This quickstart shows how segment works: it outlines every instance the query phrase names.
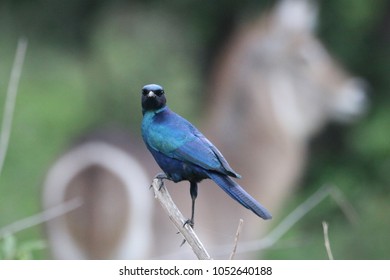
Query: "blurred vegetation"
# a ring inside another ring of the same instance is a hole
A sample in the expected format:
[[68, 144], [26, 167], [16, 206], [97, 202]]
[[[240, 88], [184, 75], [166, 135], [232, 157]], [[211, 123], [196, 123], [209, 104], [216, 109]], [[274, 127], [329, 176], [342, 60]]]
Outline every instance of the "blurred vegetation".
[[14, 235], [7, 235], [0, 239], [0, 260], [4, 259], [11, 260], [30, 260], [34, 258], [34, 252], [46, 249], [46, 242], [42, 240], [29, 241], [25, 241], [19, 244]]
[[[40, 192], [45, 173], [52, 162], [73, 140], [86, 130], [107, 123], [117, 122], [126, 125], [138, 138], [141, 113], [139, 102], [139, 90], [142, 85], [152, 82], [164, 84], [167, 91], [176, 94], [169, 102], [175, 110], [192, 120], [200, 120], [209, 71], [215, 56], [236, 23], [271, 7], [275, 1], [208, 1], [201, 4], [196, 0], [178, 1], [72, 0], [68, 1], [52, 0], [8, 0], [0, 2], [0, 117], [3, 113], [5, 96], [18, 36], [27, 36], [29, 44], [18, 95], [10, 143], [3, 172], [0, 178], [0, 227], [40, 211]], [[387, 216], [390, 211], [390, 93], [390, 2], [385, 0], [330, 0], [320, 2], [319, 36], [332, 54], [353, 73], [364, 78], [369, 83], [371, 104], [366, 116], [352, 126], [331, 125], [312, 142], [308, 171], [298, 192], [286, 207], [286, 214], [323, 184], [330, 183], [339, 187], [358, 212], [360, 222], [356, 225], [350, 224], [337, 206], [329, 199], [323, 202], [293, 228], [277, 247], [267, 252], [266, 257], [274, 259], [327, 259], [324, 247], [321, 220], [329, 222], [329, 236], [335, 259], [390, 259], [390, 222]], [[44, 237], [42, 228], [34, 227], [0, 240], [0, 258], [48, 258], [40, 240]]]

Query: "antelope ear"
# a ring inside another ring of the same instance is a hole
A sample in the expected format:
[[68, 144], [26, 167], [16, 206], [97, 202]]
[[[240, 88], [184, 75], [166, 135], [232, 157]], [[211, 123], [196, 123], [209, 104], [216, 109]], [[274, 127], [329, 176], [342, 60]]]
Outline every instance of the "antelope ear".
[[290, 31], [301, 32], [312, 32], [316, 29], [318, 14], [318, 7], [313, 1], [307, 0], [281, 0], [277, 5], [274, 10], [273, 15], [275, 22], [279, 28]]

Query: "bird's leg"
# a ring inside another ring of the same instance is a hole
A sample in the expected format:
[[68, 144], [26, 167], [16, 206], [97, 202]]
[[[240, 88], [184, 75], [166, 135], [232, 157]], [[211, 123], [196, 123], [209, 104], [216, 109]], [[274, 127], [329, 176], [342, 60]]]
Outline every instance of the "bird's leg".
[[[192, 209], [191, 218], [185, 221], [185, 222], [183, 225], [183, 227], [188, 224], [193, 228], [194, 226], [194, 221], [195, 205], [195, 201], [197, 197], [198, 193], [198, 187], [196, 182], [190, 182], [190, 193], [192, 201]], [[186, 241], [185, 239], [184, 239], [180, 246], [180, 247], [184, 245]]]
[[195, 201], [197, 197], [198, 193], [198, 186], [196, 182], [190, 182], [190, 193], [192, 201], [192, 209], [191, 218], [185, 222], [184, 226], [187, 224], [189, 224], [193, 229], [194, 225], [194, 221], [195, 205]]

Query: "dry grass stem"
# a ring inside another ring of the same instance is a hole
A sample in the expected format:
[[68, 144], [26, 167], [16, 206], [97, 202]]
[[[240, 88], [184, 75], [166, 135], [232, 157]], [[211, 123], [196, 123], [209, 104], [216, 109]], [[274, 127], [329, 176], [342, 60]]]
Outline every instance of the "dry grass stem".
[[237, 246], [239, 238], [240, 233], [242, 229], [243, 221], [243, 219], [241, 219], [240, 218], [239, 223], [236, 233], [235, 237], [233, 250], [231, 254], [229, 259], [232, 260], [234, 258], [237, 248]]
[[330, 245], [328, 233], [328, 226], [327, 222], [323, 221], [322, 223], [324, 235], [324, 243], [328, 256], [328, 257], [330, 260], [334, 260], [332, 252]]
[[2, 171], [8, 147], [12, 124], [13, 115], [19, 82], [23, 66], [25, 55], [27, 48], [27, 40], [24, 38], [20, 38], [18, 42], [16, 53], [14, 61], [12, 68], [6, 96], [5, 106], [3, 115], [0, 138], [0, 176]]
[[81, 206], [82, 202], [80, 198], [75, 198], [70, 200], [59, 205], [55, 206], [35, 215], [31, 216], [15, 222], [4, 227], [0, 229], [0, 238], [23, 230], [37, 225], [48, 221], [65, 214]]

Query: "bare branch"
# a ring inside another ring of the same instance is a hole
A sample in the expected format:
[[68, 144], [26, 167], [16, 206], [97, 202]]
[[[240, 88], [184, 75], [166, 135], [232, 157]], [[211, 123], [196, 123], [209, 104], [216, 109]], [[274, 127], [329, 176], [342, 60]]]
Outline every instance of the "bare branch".
[[330, 260], [334, 260], [332, 252], [330, 245], [328, 233], [328, 226], [327, 222], [323, 221], [322, 223], [324, 235], [324, 243], [328, 256], [328, 257]]
[[195, 233], [192, 227], [188, 224], [184, 225], [186, 220], [182, 214], [174, 203], [172, 199], [164, 185], [162, 180], [158, 179], [154, 179], [152, 185], [154, 191], [155, 197], [160, 203], [162, 207], [168, 215], [170, 219], [173, 223], [177, 229], [183, 236], [187, 242], [191, 247], [198, 259], [203, 260], [207, 260], [212, 259], [208, 253], [199, 239]]
[[237, 245], [238, 243], [239, 237], [242, 227], [243, 223], [243, 219], [241, 219], [240, 218], [239, 223], [236, 233], [235, 237], [233, 250], [231, 254], [229, 259], [232, 260], [234, 257], [237, 249]]
[[9, 82], [7, 91], [2, 123], [0, 139], [0, 176], [2, 171], [2, 170], [6, 154], [8, 148], [8, 144], [11, 131], [12, 122], [18, 86], [23, 66], [24, 59], [27, 47], [27, 40], [24, 38], [20, 38], [18, 42], [16, 53], [14, 61], [12, 68]]

